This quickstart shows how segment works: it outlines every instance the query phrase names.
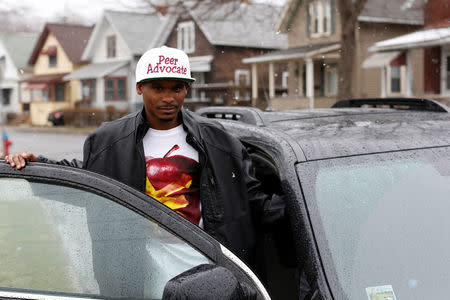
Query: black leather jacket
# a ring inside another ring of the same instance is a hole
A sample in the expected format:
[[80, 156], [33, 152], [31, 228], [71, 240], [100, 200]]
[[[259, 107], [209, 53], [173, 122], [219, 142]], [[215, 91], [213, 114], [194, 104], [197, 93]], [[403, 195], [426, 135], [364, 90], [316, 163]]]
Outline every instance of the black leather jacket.
[[[267, 219], [277, 219], [284, 215], [283, 206], [278, 203], [276, 209], [270, 208], [271, 197], [260, 192], [259, 187], [260, 183], [254, 176], [250, 158], [240, 141], [229, 134], [217, 123], [197, 115], [189, 111], [182, 109], [181, 114], [184, 127], [187, 131], [187, 142], [199, 152], [199, 159], [201, 171], [200, 178], [200, 196], [204, 229], [210, 234], [244, 260], [251, 264], [253, 260], [255, 243], [254, 225]], [[144, 152], [142, 140], [149, 127], [143, 110], [111, 122], [105, 123], [85, 140], [82, 167], [89, 170], [114, 178], [145, 193], [146, 172]], [[80, 166], [81, 162], [77, 161], [62, 161], [58, 164]], [[40, 156], [39, 161], [50, 161]]]

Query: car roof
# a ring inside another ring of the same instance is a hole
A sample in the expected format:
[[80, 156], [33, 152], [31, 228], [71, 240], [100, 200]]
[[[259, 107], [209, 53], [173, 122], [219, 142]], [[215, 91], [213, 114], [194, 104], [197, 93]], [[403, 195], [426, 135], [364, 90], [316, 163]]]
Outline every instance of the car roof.
[[[257, 113], [261, 121], [257, 124], [248, 124], [253, 132], [259, 132], [258, 137], [270, 132], [273, 136], [279, 134], [289, 138], [291, 144], [296, 142], [302, 150], [302, 155], [307, 161], [314, 160], [402, 150], [446, 146], [450, 145], [450, 112], [437, 112], [415, 111], [380, 108], [339, 108], [283, 111], [277, 112], [263, 112], [251, 107], [247, 109], [252, 113]], [[235, 121], [221, 121], [227, 128], [238, 127], [242, 132], [242, 126]], [[247, 108], [237, 108], [241, 114]], [[233, 109], [228, 108], [228, 112], [232, 113]], [[199, 113], [205, 115], [200, 109]]]

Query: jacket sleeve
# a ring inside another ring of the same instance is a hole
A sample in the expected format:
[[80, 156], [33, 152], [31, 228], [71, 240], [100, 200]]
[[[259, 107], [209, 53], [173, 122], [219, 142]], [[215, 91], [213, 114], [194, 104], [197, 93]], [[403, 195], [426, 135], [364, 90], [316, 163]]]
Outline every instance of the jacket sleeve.
[[60, 160], [59, 161], [57, 160], [50, 159], [44, 156], [40, 155], [37, 157], [37, 161], [39, 162], [53, 164], [61, 165], [79, 168], [82, 168], [82, 161], [77, 159], [73, 159], [70, 161], [66, 159]]
[[86, 168], [87, 162], [89, 157], [90, 149], [90, 138], [88, 137], [85, 141], [83, 151], [83, 161], [77, 159], [73, 159], [70, 161], [66, 159], [60, 160], [56, 160], [50, 159], [44, 156], [40, 155], [37, 157], [37, 161], [39, 162], [53, 164], [68, 166], [78, 168]]
[[245, 176], [246, 184], [248, 192], [250, 208], [252, 212], [253, 220], [258, 224], [270, 224], [283, 218], [285, 213], [285, 206], [283, 196], [278, 194], [268, 195], [261, 191], [261, 183], [255, 176], [251, 159], [244, 147], [243, 149], [243, 165], [242, 165]]

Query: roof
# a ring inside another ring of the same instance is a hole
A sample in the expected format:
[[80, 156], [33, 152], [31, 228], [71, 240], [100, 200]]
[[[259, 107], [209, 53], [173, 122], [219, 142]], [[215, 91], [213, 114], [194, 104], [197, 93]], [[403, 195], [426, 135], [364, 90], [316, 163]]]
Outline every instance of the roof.
[[[358, 17], [358, 21], [363, 22], [388, 23], [399, 24], [422, 25], [424, 24], [424, 20], [423, 7], [426, 0], [368, 0], [364, 8]], [[282, 31], [284, 32], [291, 24], [293, 19], [304, 0], [288, 0], [281, 14], [276, 26], [276, 30]]]
[[115, 71], [129, 63], [128, 59], [127, 61], [118, 61], [102, 63], [92, 63], [77, 70], [64, 77], [64, 80], [69, 80], [76, 79], [80, 80], [85, 79], [89, 79], [103, 77], [110, 74]]
[[399, 24], [424, 25], [424, 10], [425, 0], [368, 0], [364, 8], [358, 17], [358, 20], [364, 22], [389, 23]]
[[273, 61], [277, 61], [290, 60], [310, 57], [314, 55], [325, 53], [338, 50], [340, 47], [340, 43], [325, 43], [321, 44], [309, 45], [270, 52], [262, 55], [243, 59], [243, 63], [257, 63]]
[[33, 83], [46, 83], [59, 82], [63, 81], [63, 77], [69, 73], [58, 73], [60, 74], [41, 75], [36, 75], [31, 77], [25, 78], [27, 79], [22, 80], [22, 82]]
[[440, 28], [432, 28], [420, 30], [415, 32], [400, 36], [394, 38], [381, 41], [374, 44], [369, 48], [369, 51], [389, 51], [407, 49], [412, 48], [437, 46], [441, 45], [450, 44], [450, 26], [446, 27]]
[[82, 62], [81, 56], [92, 32], [92, 27], [83, 26], [81, 25], [59, 24], [46, 24], [33, 50], [28, 62], [30, 65], [34, 65], [42, 50], [42, 48], [49, 34], [52, 33], [58, 41], [72, 63], [78, 63]]
[[36, 42], [38, 38], [38, 34], [34, 33], [0, 33], [0, 41], [1, 39], [16, 67], [24, 69], [29, 65], [27, 63]]
[[132, 55], [140, 55], [151, 48], [161, 46], [165, 43], [178, 17], [177, 14], [169, 13], [165, 16], [156, 13], [150, 14], [112, 11], [105, 11], [104, 15], [111, 25], [121, 37], [129, 48]]
[[[308, 161], [313, 160], [360, 155], [383, 152], [432, 147], [450, 146], [450, 114], [439, 112], [421, 112], [374, 108], [353, 108], [337, 109], [328, 109], [298, 110], [276, 112], [261, 112], [266, 125], [259, 127], [233, 121], [224, 121], [220, 122], [229, 130], [240, 136], [258, 136], [258, 140], [265, 136], [268, 139], [277, 139], [282, 138], [289, 141], [294, 149], [302, 152], [297, 157]], [[261, 143], [268, 142], [261, 139]]]
[[275, 31], [275, 27], [281, 8], [278, 6], [257, 3], [245, 4], [241, 4], [230, 1], [220, 5], [215, 5], [213, 9], [210, 7], [199, 5], [195, 9], [191, 10], [191, 14], [210, 43], [214, 45], [244, 47], [268, 49], [285, 49], [288, 45], [286, 35]]

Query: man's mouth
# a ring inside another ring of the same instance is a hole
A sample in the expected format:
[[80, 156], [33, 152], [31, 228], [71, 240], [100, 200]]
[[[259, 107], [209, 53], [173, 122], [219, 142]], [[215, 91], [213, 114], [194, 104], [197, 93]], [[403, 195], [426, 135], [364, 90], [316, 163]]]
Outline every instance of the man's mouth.
[[160, 110], [164, 112], [172, 112], [177, 110], [178, 108], [177, 106], [173, 105], [169, 105], [165, 106], [160, 106], [159, 109]]

